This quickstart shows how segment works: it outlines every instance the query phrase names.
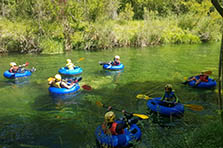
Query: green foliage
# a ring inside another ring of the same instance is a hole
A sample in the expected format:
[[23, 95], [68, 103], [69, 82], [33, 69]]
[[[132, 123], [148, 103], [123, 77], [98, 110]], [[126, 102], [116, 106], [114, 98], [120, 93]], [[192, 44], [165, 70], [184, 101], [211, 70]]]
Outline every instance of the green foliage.
[[[185, 43], [196, 43], [212, 41], [219, 41], [222, 21], [220, 15], [214, 10], [212, 5], [209, 0], [157, 0], [82, 0], [68, 0], [64, 1], [58, 0], [23, 0], [5, 0], [0, 3], [1, 8], [0, 13], [1, 17], [0, 22], [0, 30], [1, 34], [0, 39], [0, 52], [11, 52], [15, 51], [20, 52], [41, 52], [43, 48], [44, 53], [56, 49], [55, 53], [75, 49], [94, 50], [129, 46], [142, 47], [167, 43], [172, 43], [176, 44]], [[50, 44], [54, 47], [49, 48]]]
[[173, 43], [177, 44], [184, 43], [200, 43], [200, 40], [198, 36], [192, 34], [187, 30], [183, 30], [177, 26], [172, 25], [170, 26], [165, 30], [164, 29], [163, 35], [162, 37], [164, 38], [164, 42], [167, 43]]
[[40, 41], [40, 45], [39, 45], [42, 50], [42, 54], [54, 54], [63, 53], [63, 44], [60, 42], [56, 41], [52, 39], [44, 39], [44, 38]]
[[133, 9], [131, 5], [132, 4], [127, 3], [124, 10], [122, 12], [121, 11], [119, 16], [121, 20], [128, 20], [126, 21], [132, 20], [132, 19], [134, 15]]

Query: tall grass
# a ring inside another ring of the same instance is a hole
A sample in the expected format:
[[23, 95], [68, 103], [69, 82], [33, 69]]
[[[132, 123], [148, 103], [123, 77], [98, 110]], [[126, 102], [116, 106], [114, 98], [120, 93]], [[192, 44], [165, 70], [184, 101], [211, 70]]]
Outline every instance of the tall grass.
[[64, 45], [68, 38], [71, 43], [71, 49], [92, 50], [96, 50], [120, 47], [143, 47], [164, 44], [193, 44], [212, 41], [220, 41], [221, 20], [218, 19], [211, 16], [206, 16], [200, 17], [193, 14], [187, 14], [179, 16], [173, 15], [166, 17], [162, 17], [149, 13], [144, 20], [114, 20], [100, 21], [93, 23], [82, 22], [81, 24], [71, 26], [71, 30], [68, 35], [63, 31], [67, 29], [63, 25], [58, 22], [36, 22], [31, 20], [13, 21], [1, 18], [0, 21], [0, 52], [12, 52], [14, 51], [22, 53], [33, 52], [41, 52], [45, 54], [50, 53], [62, 53], [65, 49]]

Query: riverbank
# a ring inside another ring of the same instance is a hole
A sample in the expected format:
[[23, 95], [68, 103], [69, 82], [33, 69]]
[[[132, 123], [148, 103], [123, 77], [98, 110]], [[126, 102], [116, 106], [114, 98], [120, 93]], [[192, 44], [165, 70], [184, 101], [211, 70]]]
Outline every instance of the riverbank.
[[0, 52], [34, 53], [50, 54], [63, 53], [69, 50], [87, 50], [92, 51], [122, 47], [143, 47], [154, 46], [164, 44], [194, 44], [213, 41], [219, 41], [221, 36], [221, 21], [217, 18], [213, 16], [205, 16], [201, 17], [194, 14], [188, 14], [177, 16], [172, 15], [167, 17], [159, 17], [150, 13], [144, 20], [108, 20], [98, 21], [94, 23], [87, 22], [83, 22], [76, 24], [66, 24], [58, 22], [39, 22], [36, 20], [19, 19], [12, 21], [5, 18], [0, 18]]

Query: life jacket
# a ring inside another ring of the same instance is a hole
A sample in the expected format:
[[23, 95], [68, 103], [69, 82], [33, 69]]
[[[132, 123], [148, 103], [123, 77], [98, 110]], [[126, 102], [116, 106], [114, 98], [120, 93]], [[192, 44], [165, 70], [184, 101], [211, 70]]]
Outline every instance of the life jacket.
[[58, 82], [55, 81], [53, 84], [53, 86], [57, 88], [61, 88], [61, 82], [60, 81]]
[[[173, 90], [172, 92], [169, 93], [165, 92], [164, 96], [164, 100], [168, 101], [174, 101], [175, 99]], [[173, 99], [174, 99], [174, 100], [173, 100]]]
[[116, 61], [114, 61], [113, 63], [112, 61], [112, 65], [116, 66], [120, 65], [120, 62]]
[[200, 80], [203, 82], [208, 82], [208, 76], [206, 75], [200, 75]]
[[[110, 128], [108, 128], [106, 127], [106, 123], [103, 123], [102, 128], [104, 130], [105, 134], [119, 135], [119, 133], [116, 132], [116, 130], [118, 123], [114, 122], [113, 122]], [[124, 130], [123, 128], [120, 134], [125, 134], [124, 133]]]
[[69, 70], [73, 70], [75, 66], [73, 63], [69, 63], [65, 65], [67, 66]]
[[9, 72], [14, 73], [16, 73], [19, 69], [19, 67], [18, 66], [14, 66], [10, 68], [9, 71]]

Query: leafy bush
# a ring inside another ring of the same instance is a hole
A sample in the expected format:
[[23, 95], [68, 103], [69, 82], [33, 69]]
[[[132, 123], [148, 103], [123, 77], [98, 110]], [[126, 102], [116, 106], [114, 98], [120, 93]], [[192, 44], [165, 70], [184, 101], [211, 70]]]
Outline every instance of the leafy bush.
[[40, 45], [39, 45], [42, 50], [42, 54], [54, 54], [63, 53], [63, 44], [60, 42], [56, 41], [52, 39], [47, 38], [47, 39], [44, 38], [40, 40]]

